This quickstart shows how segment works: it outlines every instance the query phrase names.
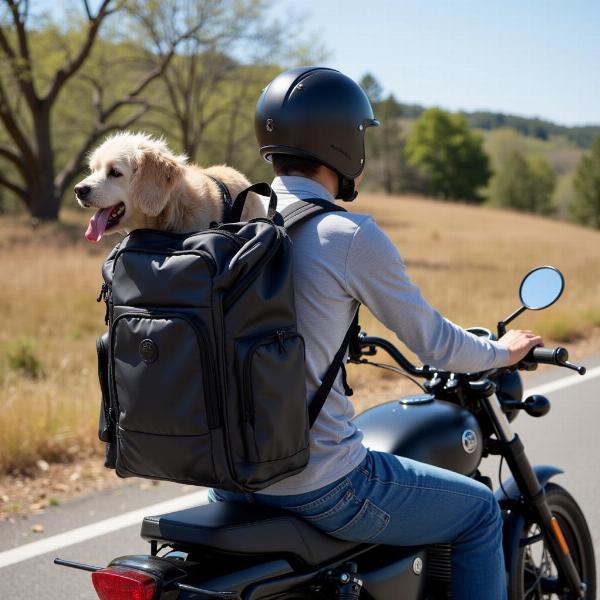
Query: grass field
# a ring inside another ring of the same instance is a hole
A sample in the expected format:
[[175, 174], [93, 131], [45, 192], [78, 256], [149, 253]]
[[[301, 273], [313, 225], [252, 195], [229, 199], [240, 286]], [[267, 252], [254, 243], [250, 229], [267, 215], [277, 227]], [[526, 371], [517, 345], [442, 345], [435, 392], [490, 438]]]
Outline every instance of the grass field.
[[[0, 217], [0, 415], [0, 474], [30, 467], [37, 460], [60, 461], [101, 450], [96, 435], [99, 393], [96, 375], [95, 337], [103, 331], [104, 306], [95, 302], [101, 283], [100, 266], [116, 239], [111, 238], [94, 247], [83, 239], [86, 215], [68, 211], [60, 225], [41, 225], [33, 231], [24, 219]], [[592, 325], [600, 325], [600, 233], [547, 219], [486, 208], [441, 203], [419, 198], [363, 195], [352, 209], [372, 213], [398, 246], [410, 273], [433, 305], [458, 324], [494, 327], [496, 321], [518, 307], [518, 286], [523, 275], [534, 266], [553, 263], [563, 271], [568, 285], [560, 303], [544, 312], [524, 314], [514, 326], [538, 329], [551, 340], [564, 342], [584, 335]], [[369, 389], [380, 375], [375, 370], [353, 368], [357, 402], [360, 408], [361, 390]], [[371, 334], [387, 333], [366, 311], [361, 320], [364, 328]]]

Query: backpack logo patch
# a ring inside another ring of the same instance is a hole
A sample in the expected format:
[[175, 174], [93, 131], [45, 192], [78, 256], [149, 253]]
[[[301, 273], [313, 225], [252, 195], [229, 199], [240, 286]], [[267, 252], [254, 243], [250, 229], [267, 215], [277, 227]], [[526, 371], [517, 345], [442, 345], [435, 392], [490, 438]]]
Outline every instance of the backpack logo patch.
[[153, 363], [157, 359], [158, 355], [158, 350], [157, 346], [153, 340], [147, 338], [141, 341], [139, 347], [139, 354], [141, 358], [144, 362], [148, 364]]

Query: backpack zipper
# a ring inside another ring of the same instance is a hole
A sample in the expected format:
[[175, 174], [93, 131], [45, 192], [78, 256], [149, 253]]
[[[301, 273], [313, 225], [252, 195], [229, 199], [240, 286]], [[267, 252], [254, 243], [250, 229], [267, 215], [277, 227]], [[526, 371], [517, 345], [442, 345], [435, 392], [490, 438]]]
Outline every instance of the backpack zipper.
[[211, 276], [213, 278], [217, 270], [215, 262], [211, 255], [205, 251], [197, 250], [178, 250], [180, 251], [168, 250], [150, 249], [135, 247], [127, 247], [119, 250], [113, 262], [113, 274], [118, 260], [123, 253], [130, 252], [145, 254], [167, 256], [194, 255], [202, 258], [208, 269]]

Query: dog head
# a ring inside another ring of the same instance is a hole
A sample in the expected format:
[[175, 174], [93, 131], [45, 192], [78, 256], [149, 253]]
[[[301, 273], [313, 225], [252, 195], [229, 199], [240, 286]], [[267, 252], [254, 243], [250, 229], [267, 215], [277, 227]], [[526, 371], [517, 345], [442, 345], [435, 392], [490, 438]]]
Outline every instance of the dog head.
[[98, 242], [105, 233], [127, 232], [140, 227], [153, 227], [168, 204], [171, 193], [182, 180], [186, 157], [174, 155], [162, 140], [158, 140], [147, 135], [122, 132], [108, 138], [92, 153], [89, 163], [91, 174], [76, 185], [74, 189], [78, 203], [83, 207], [96, 209], [91, 218], [85, 235], [89, 241]]

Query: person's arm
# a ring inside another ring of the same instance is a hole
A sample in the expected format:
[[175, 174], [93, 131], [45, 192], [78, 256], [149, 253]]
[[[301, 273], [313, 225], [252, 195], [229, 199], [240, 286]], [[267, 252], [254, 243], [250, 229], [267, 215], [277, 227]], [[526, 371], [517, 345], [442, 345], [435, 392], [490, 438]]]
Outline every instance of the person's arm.
[[395, 246], [383, 231], [370, 218], [364, 220], [357, 228], [348, 251], [345, 270], [345, 280], [348, 293], [370, 309], [374, 316], [390, 329], [426, 364], [458, 372], [474, 372], [508, 365], [521, 359], [532, 346], [542, 344], [541, 339], [530, 332], [512, 332], [499, 342], [491, 342], [471, 334], [440, 315], [423, 297], [417, 286], [412, 283], [406, 272], [404, 264]]

